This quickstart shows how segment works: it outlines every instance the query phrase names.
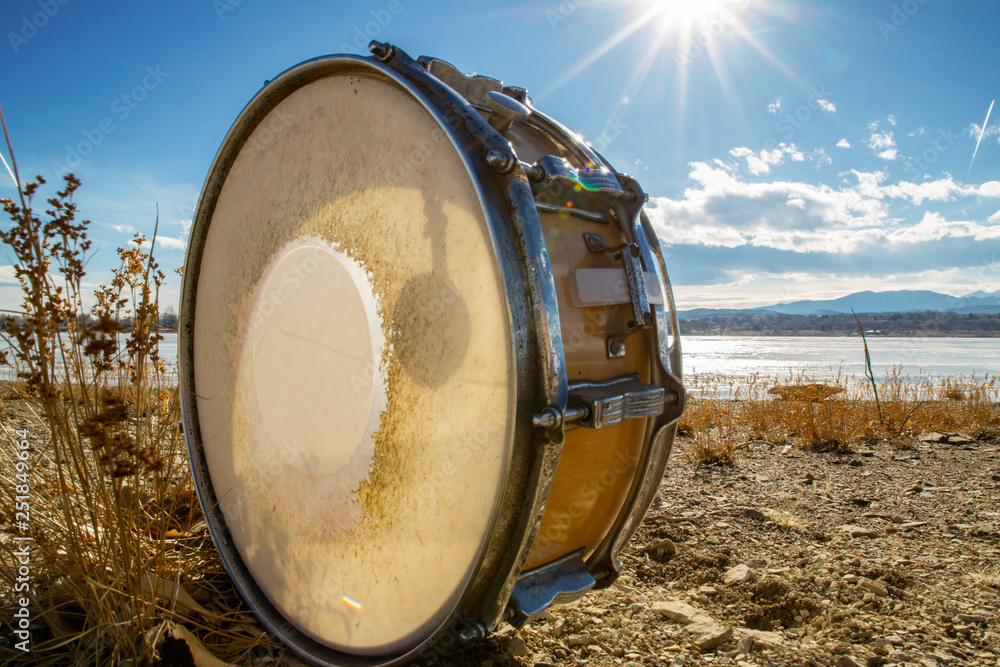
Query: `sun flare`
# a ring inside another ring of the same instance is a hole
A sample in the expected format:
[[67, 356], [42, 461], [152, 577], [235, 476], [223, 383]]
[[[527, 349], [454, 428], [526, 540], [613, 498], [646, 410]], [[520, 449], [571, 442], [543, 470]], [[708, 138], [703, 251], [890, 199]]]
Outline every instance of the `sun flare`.
[[649, 4], [656, 8], [659, 17], [665, 26], [674, 26], [682, 28], [690, 28], [696, 25], [725, 19], [732, 10], [747, 5], [746, 0], [739, 1], [729, 0], [648, 0]]

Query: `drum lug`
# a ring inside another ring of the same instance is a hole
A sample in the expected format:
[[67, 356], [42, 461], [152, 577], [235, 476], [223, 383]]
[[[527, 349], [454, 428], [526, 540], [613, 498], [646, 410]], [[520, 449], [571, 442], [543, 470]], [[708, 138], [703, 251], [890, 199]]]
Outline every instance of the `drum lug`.
[[574, 422], [582, 426], [595, 429], [609, 427], [629, 418], [641, 418], [654, 416], [663, 412], [665, 401], [669, 399], [674, 400], [676, 396], [673, 391], [668, 395], [664, 388], [647, 384], [640, 381], [637, 375], [629, 375], [605, 382], [595, 383], [574, 383], [569, 385], [569, 403], [564, 422]]
[[566, 158], [549, 155], [540, 157], [537, 162], [526, 170], [538, 208], [546, 211], [554, 209], [607, 223], [608, 211], [621, 196], [623, 192], [614, 173], [601, 166], [592, 165], [585, 169], [575, 169]]
[[553, 562], [522, 574], [513, 589], [507, 615], [512, 626], [519, 627], [554, 604], [565, 604], [580, 598], [596, 585], [596, 581], [584, 562], [582, 557], [584, 553], [582, 549]]

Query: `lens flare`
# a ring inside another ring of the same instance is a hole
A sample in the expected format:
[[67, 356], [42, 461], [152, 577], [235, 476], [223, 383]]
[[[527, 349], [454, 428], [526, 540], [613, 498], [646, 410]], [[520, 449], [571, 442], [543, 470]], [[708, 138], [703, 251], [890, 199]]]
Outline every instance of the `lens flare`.
[[348, 596], [344, 595], [339, 599], [348, 606], [356, 610], [360, 611], [363, 607], [361, 603]]

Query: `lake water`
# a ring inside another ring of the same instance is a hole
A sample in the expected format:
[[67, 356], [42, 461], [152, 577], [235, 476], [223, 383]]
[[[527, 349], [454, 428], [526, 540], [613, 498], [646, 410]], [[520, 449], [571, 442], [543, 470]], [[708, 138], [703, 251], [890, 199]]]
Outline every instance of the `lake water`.
[[[754, 374], [779, 379], [792, 375], [802, 375], [819, 380], [830, 379], [838, 375], [862, 378], [864, 371], [864, 352], [861, 337], [765, 337], [687, 336], [682, 338], [685, 376], [693, 379], [697, 376], [746, 377]], [[1000, 375], [1000, 338], [905, 338], [872, 337], [867, 340], [876, 378], [884, 378], [895, 365], [911, 376], [983, 377], [987, 375]], [[161, 346], [161, 358], [175, 366], [177, 357], [177, 334], [165, 334]]]
[[[851, 375], [862, 377], [864, 372], [864, 347], [860, 337], [766, 337], [688, 336], [682, 338], [685, 376], [714, 375], [730, 377], [744, 377], [754, 374], [777, 378], [801, 374], [819, 380]], [[913, 376], [981, 377], [1000, 374], [1000, 338], [917, 338], [871, 337], [867, 339], [875, 379], [887, 377], [894, 365], [904, 373]]]

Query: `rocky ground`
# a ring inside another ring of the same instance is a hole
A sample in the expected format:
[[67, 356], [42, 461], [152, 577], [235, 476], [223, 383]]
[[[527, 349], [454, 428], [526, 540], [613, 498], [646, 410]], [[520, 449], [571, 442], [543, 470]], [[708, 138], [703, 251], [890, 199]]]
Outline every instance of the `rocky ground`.
[[621, 666], [756, 665], [919, 665], [923, 667], [1000, 664], [1000, 440], [975, 441], [953, 434], [928, 434], [909, 451], [878, 445], [849, 454], [808, 451], [754, 442], [742, 451], [736, 466], [708, 467], [685, 460], [682, 439], [654, 506], [624, 556], [624, 575], [612, 588], [558, 608], [518, 631], [506, 627], [489, 641], [451, 656], [447, 664], [485, 667], [567, 665]]
[[[911, 449], [894, 449], [886, 444], [871, 445], [851, 453], [821, 452], [755, 442], [740, 449], [735, 466], [707, 466], [688, 460], [688, 441], [680, 438], [656, 502], [623, 557], [623, 577], [610, 589], [589, 595], [574, 604], [556, 607], [520, 630], [504, 627], [490, 639], [451, 654], [439, 662], [447, 667], [535, 667], [580, 665], [635, 667], [644, 665], [683, 666], [854, 665], [1000, 666], [1000, 440], [975, 440], [952, 434], [928, 434]], [[303, 665], [270, 642], [238, 662], [253, 665]], [[7, 428], [26, 428], [28, 416], [8, 405], [4, 417]]]

